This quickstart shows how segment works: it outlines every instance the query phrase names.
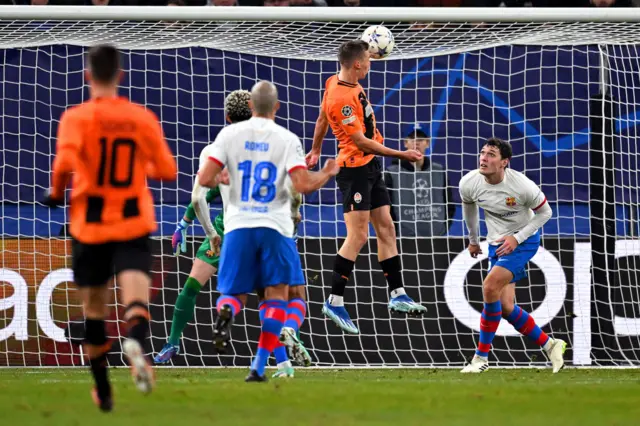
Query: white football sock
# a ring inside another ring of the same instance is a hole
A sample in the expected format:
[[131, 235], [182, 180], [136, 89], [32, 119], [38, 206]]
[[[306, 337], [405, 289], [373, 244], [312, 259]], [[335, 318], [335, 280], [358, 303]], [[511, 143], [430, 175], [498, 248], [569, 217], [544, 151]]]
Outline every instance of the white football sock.
[[399, 288], [394, 290], [390, 292], [391, 298], [395, 298], [399, 296], [406, 295], [405, 289], [402, 287]]
[[329, 298], [329, 304], [332, 306], [336, 306], [340, 307], [344, 306], [343, 296], [339, 296], [331, 294]]

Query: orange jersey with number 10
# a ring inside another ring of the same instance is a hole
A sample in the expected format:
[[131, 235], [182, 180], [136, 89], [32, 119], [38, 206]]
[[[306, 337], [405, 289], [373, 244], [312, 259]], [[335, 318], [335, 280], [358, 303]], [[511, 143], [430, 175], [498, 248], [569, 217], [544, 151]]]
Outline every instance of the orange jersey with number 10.
[[366, 154], [359, 149], [351, 139], [352, 134], [361, 131], [366, 137], [382, 144], [384, 139], [376, 126], [376, 122], [373, 110], [361, 85], [348, 83], [340, 79], [335, 75], [326, 80], [326, 86], [321, 108], [326, 114], [333, 133], [338, 140], [339, 153], [336, 160], [341, 167], [359, 167], [367, 164], [374, 158], [374, 154]]
[[156, 222], [152, 196], [147, 184], [147, 178], [167, 180], [175, 180], [177, 171], [176, 162], [166, 142], [158, 119], [152, 112], [124, 98], [98, 98], [68, 109], [63, 115], [59, 125], [52, 181], [52, 194], [59, 196], [64, 192], [65, 175], [74, 172], [70, 204], [70, 234], [81, 243], [94, 244], [130, 240], [141, 237], [156, 230]]

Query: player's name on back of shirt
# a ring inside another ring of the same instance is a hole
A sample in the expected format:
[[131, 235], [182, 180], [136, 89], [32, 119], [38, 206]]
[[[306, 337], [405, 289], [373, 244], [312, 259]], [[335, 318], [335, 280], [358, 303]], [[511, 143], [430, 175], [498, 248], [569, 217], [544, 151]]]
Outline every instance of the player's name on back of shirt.
[[132, 120], [119, 120], [107, 119], [100, 121], [100, 127], [101, 131], [106, 132], [135, 132], [137, 128], [136, 122]]
[[269, 143], [265, 142], [249, 141], [245, 141], [245, 150], [252, 151], [267, 152], [269, 149]]

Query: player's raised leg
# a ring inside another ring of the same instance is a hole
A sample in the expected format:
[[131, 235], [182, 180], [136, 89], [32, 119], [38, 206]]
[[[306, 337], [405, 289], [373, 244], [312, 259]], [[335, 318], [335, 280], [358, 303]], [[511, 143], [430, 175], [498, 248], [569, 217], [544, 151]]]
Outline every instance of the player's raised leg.
[[358, 334], [359, 330], [353, 322], [344, 306], [344, 293], [354, 267], [356, 259], [360, 251], [366, 242], [368, 237], [368, 227], [370, 216], [369, 210], [349, 211], [345, 210], [344, 217], [345, 223], [347, 230], [347, 236], [336, 256], [334, 264], [333, 272], [331, 293], [329, 298], [323, 305], [322, 312], [340, 328], [348, 333], [354, 334]]
[[[423, 306], [415, 302], [406, 294], [403, 281], [401, 259], [397, 250], [395, 229], [390, 212], [390, 205], [386, 204], [371, 210], [371, 221], [375, 229], [378, 243], [378, 257], [380, 265], [387, 281], [390, 294], [390, 300], [388, 306], [390, 311], [395, 312], [403, 313], [413, 316], [420, 316], [428, 310]], [[389, 197], [384, 187], [384, 196], [380, 198]]]
[[510, 284], [504, 290], [501, 297], [502, 313], [502, 317], [510, 323], [517, 330], [522, 334], [538, 345], [543, 348], [552, 363], [553, 373], [559, 372], [564, 366], [564, 360], [563, 356], [566, 349], [567, 345], [563, 340], [550, 338], [535, 322], [532, 316], [515, 303], [515, 284]]
[[180, 352], [180, 340], [187, 323], [193, 320], [196, 302], [197, 297], [203, 287], [216, 272], [219, 258], [218, 256], [208, 255], [209, 249], [209, 243], [206, 239], [198, 251], [188, 278], [176, 301], [172, 319], [170, 335], [166, 344], [154, 359], [154, 363], [165, 363]]

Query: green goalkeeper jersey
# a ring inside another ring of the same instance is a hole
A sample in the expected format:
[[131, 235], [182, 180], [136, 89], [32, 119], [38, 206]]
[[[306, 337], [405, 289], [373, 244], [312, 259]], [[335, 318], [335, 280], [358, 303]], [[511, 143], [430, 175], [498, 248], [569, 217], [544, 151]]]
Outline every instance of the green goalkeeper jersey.
[[[224, 235], [224, 219], [223, 210], [221, 210], [219, 214], [214, 219], [213, 225], [216, 231], [220, 236]], [[206, 195], [206, 199], [207, 203], [211, 204], [216, 198], [220, 197], [220, 190], [218, 186], [214, 188], [209, 190]], [[184, 216], [192, 223], [196, 218], [195, 210], [191, 202], [188, 206]]]

